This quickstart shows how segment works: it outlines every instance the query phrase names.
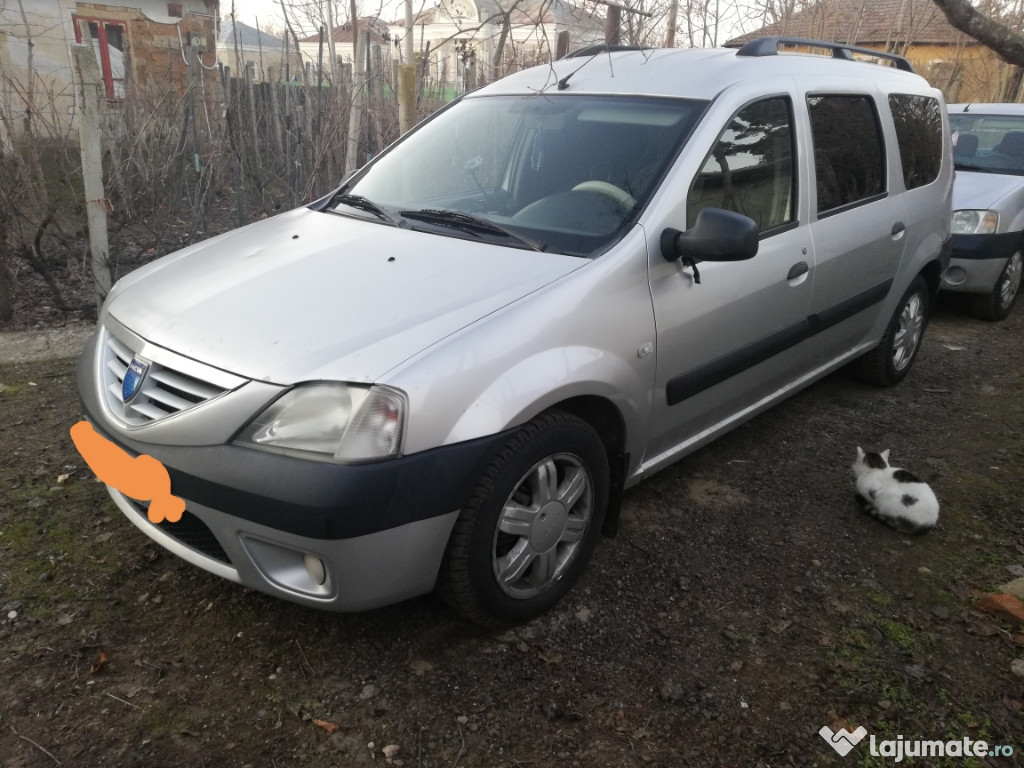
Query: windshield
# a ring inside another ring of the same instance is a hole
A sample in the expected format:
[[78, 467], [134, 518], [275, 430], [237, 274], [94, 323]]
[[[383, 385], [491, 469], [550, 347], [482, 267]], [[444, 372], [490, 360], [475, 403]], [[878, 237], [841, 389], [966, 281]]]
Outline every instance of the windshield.
[[976, 170], [1007, 174], [1024, 175], [1024, 115], [990, 115], [967, 113], [951, 115], [950, 120], [954, 145], [954, 157], [957, 168], [964, 170]]
[[[532, 96], [481, 96], [467, 98], [435, 117], [375, 161], [336, 196], [333, 210], [386, 222], [380, 211], [398, 216], [403, 225], [448, 236], [487, 240], [499, 244], [576, 255], [595, 255], [619, 238], [640, 213], [706, 104], [702, 102], [618, 96], [536, 95]], [[369, 201], [380, 210], [377, 216], [368, 213]]]

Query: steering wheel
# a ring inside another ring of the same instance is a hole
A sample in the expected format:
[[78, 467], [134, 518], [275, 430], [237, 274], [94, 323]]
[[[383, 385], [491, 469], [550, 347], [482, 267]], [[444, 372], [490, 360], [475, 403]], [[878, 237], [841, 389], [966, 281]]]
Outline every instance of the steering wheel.
[[637, 204], [636, 200], [626, 191], [608, 182], [597, 180], [589, 180], [580, 183], [573, 187], [571, 191], [587, 191], [602, 194], [611, 198], [616, 201], [619, 205], [628, 210], [632, 210]]

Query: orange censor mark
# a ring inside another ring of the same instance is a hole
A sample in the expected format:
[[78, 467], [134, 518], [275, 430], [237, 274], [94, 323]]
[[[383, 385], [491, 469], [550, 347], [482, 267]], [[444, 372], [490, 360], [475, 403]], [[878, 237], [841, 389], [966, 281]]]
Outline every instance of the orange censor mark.
[[151, 500], [147, 517], [153, 523], [179, 521], [186, 506], [182, 499], [171, 494], [169, 474], [161, 462], [146, 454], [133, 457], [97, 433], [88, 421], [83, 420], [71, 427], [70, 434], [75, 446], [88, 465], [101, 481], [131, 498], [139, 500]]

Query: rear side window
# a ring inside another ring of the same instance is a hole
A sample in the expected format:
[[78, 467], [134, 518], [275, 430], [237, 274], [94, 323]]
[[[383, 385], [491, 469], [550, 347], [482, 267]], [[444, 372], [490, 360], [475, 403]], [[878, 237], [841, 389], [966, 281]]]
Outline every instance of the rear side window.
[[902, 94], [890, 94], [889, 103], [895, 125], [905, 187], [911, 189], [931, 183], [937, 178], [940, 170], [942, 153], [942, 130], [941, 105], [937, 99], [925, 96]]
[[886, 191], [884, 142], [874, 102], [870, 97], [858, 95], [811, 95], [807, 100], [812, 129], [817, 191], [817, 212], [821, 215], [884, 195]]
[[792, 121], [789, 99], [777, 97], [749, 104], [735, 115], [722, 133], [691, 186], [688, 197], [688, 223], [692, 226], [700, 210], [709, 207], [722, 208], [743, 214], [755, 220], [762, 232], [790, 223], [794, 219], [795, 175]]

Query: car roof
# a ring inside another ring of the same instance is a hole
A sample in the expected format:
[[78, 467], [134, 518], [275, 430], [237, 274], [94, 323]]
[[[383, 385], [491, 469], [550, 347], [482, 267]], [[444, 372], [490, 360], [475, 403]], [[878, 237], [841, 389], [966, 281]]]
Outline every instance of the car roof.
[[1024, 115], [1024, 104], [1016, 103], [957, 103], [947, 105], [950, 114], [958, 114], [962, 113], [973, 114], [1008, 115]]
[[922, 90], [931, 90], [926, 81], [917, 75], [893, 67], [855, 60], [805, 53], [780, 53], [776, 55], [746, 55], [733, 48], [677, 49], [602, 50], [592, 55], [576, 55], [507, 76], [477, 91], [481, 94], [566, 93], [630, 94], [710, 100], [727, 88], [741, 82], [787, 78], [805, 79], [846, 78], [862, 82], [868, 80], [886, 87], [886, 83]]

